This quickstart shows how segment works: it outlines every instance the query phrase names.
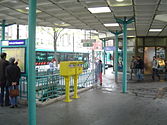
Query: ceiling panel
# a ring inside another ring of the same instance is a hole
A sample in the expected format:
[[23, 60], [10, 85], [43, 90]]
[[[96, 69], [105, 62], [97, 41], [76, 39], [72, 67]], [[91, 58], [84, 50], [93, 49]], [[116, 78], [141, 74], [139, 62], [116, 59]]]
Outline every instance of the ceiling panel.
[[167, 4], [161, 4], [158, 9], [158, 11], [167, 11]]
[[135, 12], [136, 16], [146, 16], [150, 17], [154, 15], [155, 14], [151, 11], [137, 11]]
[[112, 13], [108, 13], [104, 14], [106, 13], [103, 13], [99, 14], [92, 14], [99, 18], [114, 18]]
[[133, 11], [133, 6], [125, 6], [121, 7], [112, 7], [110, 8], [114, 11]]
[[85, 3], [88, 8], [99, 7], [104, 7], [108, 6], [106, 2], [104, 1], [94, 1], [87, 3], [86, 1]]
[[116, 20], [112, 18], [102, 18], [99, 20], [103, 23], [116, 23]]
[[161, 0], [161, 4], [167, 4], [167, 0]]
[[155, 11], [156, 7], [156, 5], [137, 5], [136, 7], [135, 5], [135, 10], [138, 11], [152, 11], [150, 12]]
[[[134, 1], [134, 5], [128, 6], [116, 7], [112, 7], [108, 5], [107, 0], [38, 0], [37, 7], [41, 12], [37, 14], [37, 24], [42, 26], [53, 26], [53, 24], [58, 23], [56, 24], [64, 23], [62, 22], [71, 24], [69, 28], [94, 29], [102, 31], [113, 30], [113, 31], [117, 30], [121, 30], [122, 26], [118, 27], [106, 27], [102, 24], [107, 23], [115, 23], [116, 21], [114, 17], [116, 17], [122, 19], [126, 16], [126, 17], [131, 18], [134, 14], [136, 19], [135, 23], [126, 25], [129, 28], [136, 28], [136, 31], [132, 30], [133, 31], [128, 31], [128, 34], [134, 34], [137, 32], [136, 36], [137, 35], [144, 36], [153, 36], [158, 34], [156, 33], [150, 33], [150, 31], [147, 35], [149, 28], [165, 28], [163, 27], [167, 25], [167, 22], [163, 22], [154, 20], [155, 13], [158, 14], [166, 14], [167, 12], [167, 0], [132, 0]], [[24, 12], [25, 11], [25, 7], [27, 7], [28, 0], [21, 0], [17, 3], [8, 0], [8, 2], [0, 1], [0, 18], [2, 19], [6, 19], [7, 24], [8, 23], [13, 21], [13, 23], [27, 24], [28, 17], [27, 19], [28, 14], [25, 12], [24, 13], [15, 9], [24, 9]], [[87, 9], [89, 7], [106, 7], [109, 6], [112, 12], [108, 13], [91, 14]], [[160, 33], [160, 37], [161, 36], [166, 34], [166, 27], [165, 30]], [[160, 5], [157, 4], [161, 1]], [[156, 10], [157, 6], [159, 8]]]
[[158, 1], [160, 0], [134, 0], [135, 5], [154, 5], [158, 4]]
[[134, 13], [131, 11], [117, 11], [114, 13], [116, 17], [124, 17], [124, 16], [128, 17], [132, 17]]
[[159, 32], [150, 32], [149, 31], [148, 36], [158, 36]]

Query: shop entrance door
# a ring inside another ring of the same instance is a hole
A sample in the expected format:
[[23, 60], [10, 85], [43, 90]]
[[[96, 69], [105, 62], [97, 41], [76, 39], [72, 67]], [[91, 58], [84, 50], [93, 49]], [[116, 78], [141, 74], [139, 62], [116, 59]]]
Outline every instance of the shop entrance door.
[[159, 59], [160, 59], [164, 60], [165, 58], [165, 48], [163, 47], [145, 47], [144, 50], [144, 74], [152, 74], [152, 64], [153, 56], [155, 56]]
[[152, 74], [152, 61], [154, 55], [155, 57], [155, 47], [145, 47], [144, 50], [144, 74]]

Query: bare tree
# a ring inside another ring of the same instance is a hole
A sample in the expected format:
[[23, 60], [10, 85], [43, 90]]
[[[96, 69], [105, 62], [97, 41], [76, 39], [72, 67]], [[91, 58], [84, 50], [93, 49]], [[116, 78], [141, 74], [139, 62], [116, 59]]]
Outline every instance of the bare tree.
[[54, 33], [54, 37], [53, 35], [54, 41], [53, 40], [54, 44], [54, 56], [56, 60], [56, 68], [58, 65], [58, 58], [57, 54], [58, 56], [57, 51], [57, 41], [61, 33], [64, 29], [62, 28], [52, 28]]
[[[57, 54], [58, 56], [57, 51], [57, 41], [61, 34], [61, 32], [65, 29], [63, 28], [52, 27], [53, 33], [52, 35], [52, 33], [47, 31], [47, 33], [51, 35], [53, 38], [54, 52], [54, 57], [56, 60], [56, 66], [58, 66], [58, 58]], [[44, 27], [41, 27], [42, 30], [46, 31]]]

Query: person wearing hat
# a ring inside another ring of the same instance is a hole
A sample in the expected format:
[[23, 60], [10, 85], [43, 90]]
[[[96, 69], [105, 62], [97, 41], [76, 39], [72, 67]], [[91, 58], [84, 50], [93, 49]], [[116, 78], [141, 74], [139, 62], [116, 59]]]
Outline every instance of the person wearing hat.
[[[21, 74], [20, 68], [15, 64], [15, 58], [13, 57], [9, 59], [9, 63], [10, 63], [6, 68], [6, 73], [7, 83], [8, 88], [9, 86], [9, 91], [13, 89], [18, 89], [19, 81]], [[10, 101], [11, 105], [11, 108], [17, 107], [17, 96], [9, 96]]]

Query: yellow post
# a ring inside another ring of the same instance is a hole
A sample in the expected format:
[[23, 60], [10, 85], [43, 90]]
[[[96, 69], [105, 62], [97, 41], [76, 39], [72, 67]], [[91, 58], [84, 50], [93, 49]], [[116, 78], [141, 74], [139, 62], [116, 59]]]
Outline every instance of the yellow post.
[[76, 94], [78, 94], [77, 90], [78, 92], [78, 75], [74, 75], [73, 77], [74, 81], [74, 93], [73, 98], [78, 99], [76, 98], [81, 98]]
[[72, 100], [70, 98], [70, 86], [69, 88], [70, 80], [70, 76], [65, 76], [65, 98], [64, 102], [71, 102]]

